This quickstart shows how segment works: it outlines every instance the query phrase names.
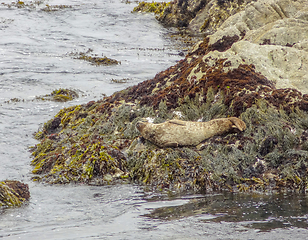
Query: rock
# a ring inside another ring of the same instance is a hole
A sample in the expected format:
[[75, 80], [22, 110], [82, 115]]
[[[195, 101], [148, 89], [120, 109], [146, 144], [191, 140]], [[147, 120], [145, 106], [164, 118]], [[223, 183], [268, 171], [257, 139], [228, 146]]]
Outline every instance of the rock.
[[190, 0], [186, 1], [182, 0], [175, 0], [163, 11], [165, 12], [156, 18], [166, 26], [181, 27], [186, 27], [188, 26], [190, 21], [194, 18], [199, 11], [201, 9], [207, 4], [207, 0]]
[[39, 100], [50, 101], [63, 102], [70, 101], [79, 97], [79, 95], [77, 92], [77, 91], [69, 89], [64, 89], [60, 88], [60, 89], [55, 90], [50, 94], [49, 94], [42, 96], [38, 96], [35, 98]]
[[230, 48], [216, 49], [221, 52], [213, 51], [203, 57], [204, 62], [214, 63], [216, 59], [224, 59], [227, 64], [226, 71], [237, 67], [241, 64], [253, 64], [257, 71], [275, 83], [276, 88], [294, 88], [304, 93], [308, 93], [308, 61], [307, 48], [308, 28], [308, 22], [306, 17], [308, 13], [307, 1], [272, 0], [272, 1], [259, 0], [246, 6], [244, 10], [227, 19], [217, 31], [209, 37], [209, 45], [215, 46], [223, 44], [229, 38], [235, 39], [233, 44], [228, 44]]
[[225, 59], [225, 72], [236, 68], [241, 64], [253, 64], [255, 67], [257, 72], [259, 72], [275, 83], [276, 88], [293, 88], [299, 90], [304, 94], [308, 93], [308, 56], [306, 51], [298, 49], [294, 47], [289, 47], [273, 45], [259, 45], [244, 40], [234, 43], [230, 49], [224, 52], [219, 52], [217, 51], [211, 52], [203, 58], [203, 61], [208, 63], [209, 66], [213, 66], [216, 62], [217, 59]]
[[274, 23], [278, 20], [289, 18], [295, 18], [301, 9], [308, 9], [305, 5], [306, 0], [299, 1], [297, 2], [289, 0], [259, 0], [255, 2], [252, 2], [245, 7], [244, 10], [228, 18], [220, 27], [210, 38], [210, 44], [213, 44], [224, 36], [229, 36], [240, 35], [249, 31], [258, 29], [268, 24]]
[[[215, 33], [197, 44], [186, 56], [175, 65], [159, 73], [152, 79], [145, 81], [116, 93], [99, 101], [63, 109], [52, 119], [46, 123], [36, 136], [41, 142], [33, 147], [33, 169], [34, 179], [51, 183], [81, 182], [91, 184], [110, 184], [129, 180], [156, 190], [189, 191], [201, 192], [226, 190], [233, 191], [294, 191], [307, 192], [308, 180], [308, 132], [307, 55], [306, 25], [307, 21], [307, 0], [290, 1], [286, 0], [250, 1], [244, 9], [228, 18]], [[141, 137], [135, 126], [143, 117], [155, 123], [162, 123], [172, 119], [206, 122], [216, 118], [237, 117], [245, 123], [246, 128], [244, 132], [237, 131], [208, 138], [196, 146], [182, 146], [161, 148]], [[174, 2], [179, 8], [179, 16], [187, 15], [186, 24], [192, 20], [202, 8], [201, 1], [179, 1]], [[236, 1], [216, 1], [226, 6]], [[196, 14], [190, 18], [188, 13]]]
[[190, 0], [186, 1], [180, 0], [176, 0], [171, 2], [169, 6], [165, 9], [163, 13], [156, 17], [163, 25], [170, 27], [174, 27], [187, 28], [193, 34], [211, 34], [216, 31], [219, 26], [229, 17], [240, 11], [249, 3], [254, 0], [210, 0], [212, 1], [204, 0]]
[[8, 180], [0, 182], [0, 207], [9, 206], [21, 206], [24, 202], [29, 200], [30, 196], [28, 185], [17, 181]]
[[198, 12], [193, 19], [189, 22], [188, 28], [194, 33], [201, 33], [204, 35], [209, 35], [214, 33], [225, 21], [227, 19], [231, 16], [243, 10], [245, 6], [254, 0], [211, 0], [201, 9]]
[[[62, 109], [51, 122], [61, 123], [51, 131], [42, 129], [40, 136], [41, 142], [33, 148], [34, 179], [51, 183], [85, 182], [91, 184], [110, 184], [127, 180], [146, 185], [154, 190], [165, 189], [176, 191], [215, 191], [223, 189], [234, 191], [280, 191], [289, 190], [306, 191], [306, 181], [308, 166], [306, 162], [308, 155], [306, 142], [308, 125], [308, 95], [303, 95], [299, 91], [290, 89], [276, 89], [270, 80], [255, 71], [254, 65], [241, 64], [228, 70], [226, 61], [222, 59], [204, 61], [204, 55], [211, 53], [212, 46], [206, 38], [187, 57], [168, 69], [158, 74], [152, 79], [143, 82], [98, 101], [83, 105]], [[161, 148], [141, 138], [134, 125], [143, 118], [151, 118], [156, 124], [171, 119], [177, 119], [193, 121], [205, 121], [234, 115], [244, 121], [247, 127], [245, 131], [211, 137], [196, 147]], [[51, 124], [45, 124], [45, 129]], [[266, 178], [271, 176], [271, 182]]]

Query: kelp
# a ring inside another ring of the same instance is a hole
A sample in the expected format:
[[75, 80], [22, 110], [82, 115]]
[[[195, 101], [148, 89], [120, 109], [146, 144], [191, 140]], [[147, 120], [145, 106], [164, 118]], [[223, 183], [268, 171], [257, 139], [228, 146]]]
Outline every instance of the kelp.
[[5, 181], [1, 181], [0, 184], [0, 207], [17, 207], [21, 206], [24, 202], [29, 200], [30, 196], [28, 185], [17, 181], [7, 180]]

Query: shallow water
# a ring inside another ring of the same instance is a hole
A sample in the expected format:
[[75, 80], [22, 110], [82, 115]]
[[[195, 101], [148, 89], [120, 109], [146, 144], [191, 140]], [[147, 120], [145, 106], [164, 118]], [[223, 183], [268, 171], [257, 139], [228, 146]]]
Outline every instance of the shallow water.
[[[128, 4], [119, 0], [63, 1], [46, 1], [39, 5], [33, 2], [27, 2], [20, 8], [12, 6], [11, 1], [6, 0], [0, 6], [0, 175], [0, 180], [9, 179], [22, 181], [30, 185], [31, 201], [20, 208], [0, 209], [0, 238], [9, 239], [292, 239], [305, 239], [308, 235], [308, 200], [306, 195], [271, 195], [239, 194], [171, 195], [146, 192], [139, 186], [127, 184], [101, 187], [80, 185], [52, 186], [31, 182], [31, 158], [28, 147], [37, 143], [32, 136], [39, 126], [54, 116], [61, 108], [94, 100], [147, 79], [153, 78], [157, 72], [164, 70], [178, 61], [183, 47], [169, 36], [177, 30], [164, 28], [158, 24], [151, 14], [130, 13], [136, 3]], [[69, 53], [86, 52], [90, 47], [94, 54], [102, 55], [121, 61], [121, 65], [111, 66], [94, 66], [87, 62], [73, 58]], [[78, 90], [81, 97], [71, 102], [61, 103], [39, 100], [35, 97], [47, 94], [58, 88], [68, 88]], [[47, 5], [70, 5], [71, 7], [48, 12], [42, 10]]]

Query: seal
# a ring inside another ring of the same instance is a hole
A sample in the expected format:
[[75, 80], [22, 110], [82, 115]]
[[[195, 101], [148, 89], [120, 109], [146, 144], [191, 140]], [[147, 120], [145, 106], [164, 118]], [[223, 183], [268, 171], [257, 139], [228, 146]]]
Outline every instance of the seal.
[[207, 139], [216, 135], [220, 135], [226, 133], [232, 129], [238, 129], [243, 132], [246, 128], [246, 124], [238, 118], [234, 117], [230, 117], [228, 118], [220, 118], [211, 120], [207, 122], [198, 122], [177, 120], [175, 119], [164, 122], [165, 123], [155, 124], [144, 121], [140, 121], [136, 123], [136, 127], [143, 137], [156, 145], [160, 147], [167, 147], [190, 146], [195, 146], [199, 144], [203, 141]]

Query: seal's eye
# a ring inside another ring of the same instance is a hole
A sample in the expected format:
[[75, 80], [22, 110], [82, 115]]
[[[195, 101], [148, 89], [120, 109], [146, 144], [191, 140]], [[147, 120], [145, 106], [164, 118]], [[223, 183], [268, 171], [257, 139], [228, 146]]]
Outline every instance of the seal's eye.
[[142, 123], [141, 122], [137, 122], [136, 124], [136, 128], [139, 130], [140, 130]]

